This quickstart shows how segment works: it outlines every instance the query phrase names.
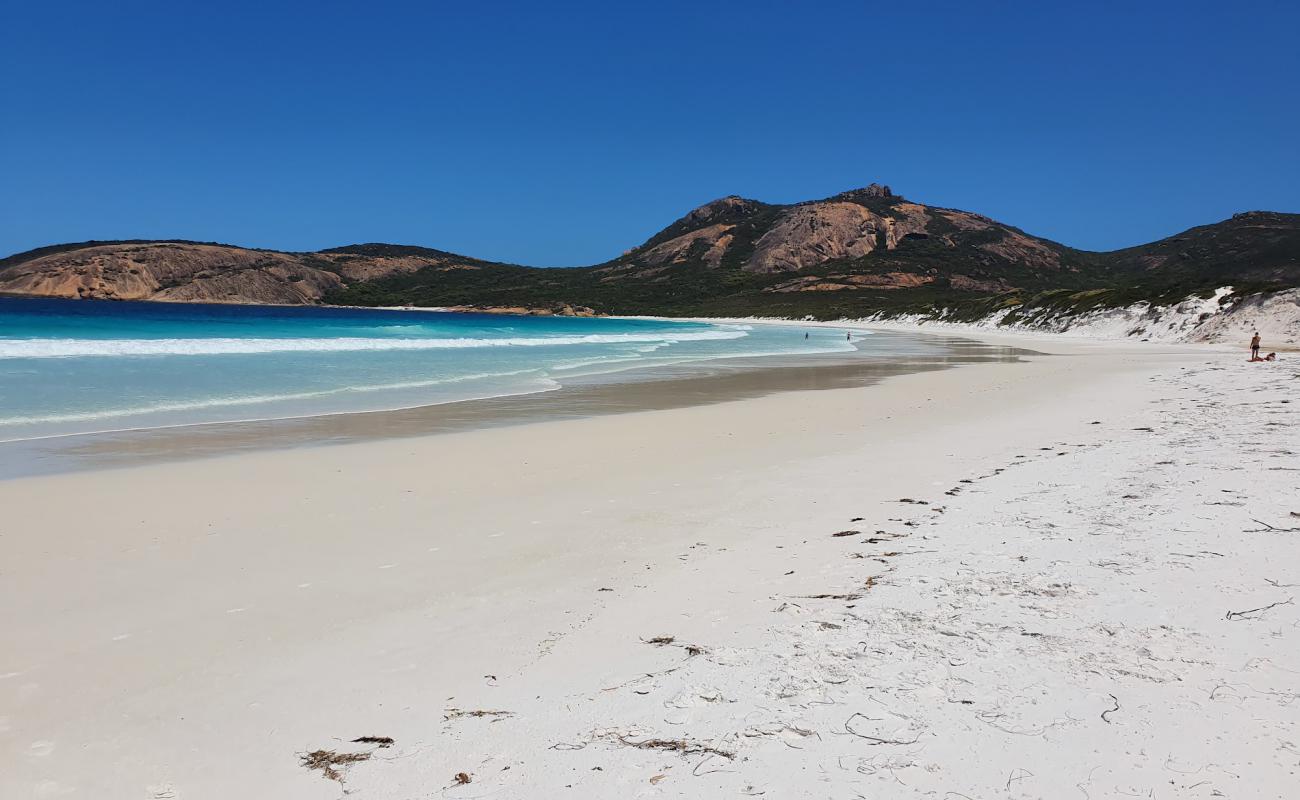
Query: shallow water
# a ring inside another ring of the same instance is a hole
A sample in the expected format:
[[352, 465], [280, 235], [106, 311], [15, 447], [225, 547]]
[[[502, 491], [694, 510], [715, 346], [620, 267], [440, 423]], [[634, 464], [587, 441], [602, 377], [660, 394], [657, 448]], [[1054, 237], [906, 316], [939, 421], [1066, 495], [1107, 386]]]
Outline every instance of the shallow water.
[[290, 418], [407, 408], [550, 391], [579, 380], [665, 366], [758, 356], [807, 357], [848, 352], [888, 358], [927, 350], [927, 346], [893, 337], [874, 339], [859, 331], [856, 346], [841, 329], [627, 319], [538, 317], [340, 308], [243, 306], [0, 298], [0, 441], [206, 423]]
[[853, 339], [860, 346], [841, 352], [705, 359], [570, 376], [554, 391], [508, 395], [374, 412], [338, 413], [290, 418], [156, 427], [0, 442], [0, 479], [178, 461], [265, 450], [339, 444], [460, 432], [484, 428], [642, 411], [653, 411], [746, 399], [780, 392], [819, 390], [867, 386], [890, 377], [969, 364], [1014, 361], [1030, 351], [984, 344], [955, 337], [882, 332]]

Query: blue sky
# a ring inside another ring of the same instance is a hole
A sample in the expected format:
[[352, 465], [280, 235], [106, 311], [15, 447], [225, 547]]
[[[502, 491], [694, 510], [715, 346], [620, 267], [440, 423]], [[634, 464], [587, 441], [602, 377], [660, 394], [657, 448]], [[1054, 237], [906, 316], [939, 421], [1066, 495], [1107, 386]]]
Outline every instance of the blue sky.
[[1300, 8], [1294, 2], [885, 3], [337, 2], [78, 2], [3, 0], [0, 12], [0, 255], [57, 242], [92, 239], [176, 237], [301, 251], [369, 240], [419, 244], [491, 259], [543, 265], [586, 265], [616, 256], [703, 201], [733, 193], [777, 203], [817, 198], [879, 180], [917, 201], [976, 211], [1067, 244], [1097, 250], [1133, 245], [1253, 208], [1300, 212]]

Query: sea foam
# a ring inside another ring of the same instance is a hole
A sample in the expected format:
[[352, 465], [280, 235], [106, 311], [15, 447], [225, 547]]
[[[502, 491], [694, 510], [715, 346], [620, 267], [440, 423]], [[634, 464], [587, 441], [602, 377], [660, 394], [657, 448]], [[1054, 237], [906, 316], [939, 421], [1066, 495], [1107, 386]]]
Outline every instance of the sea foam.
[[[352, 393], [366, 393], [425, 388], [530, 375], [531, 380], [515, 382], [507, 393], [534, 392], [559, 388], [559, 384], [535, 368], [505, 372], [472, 374], [438, 379], [405, 381], [368, 385], [351, 385], [325, 390], [268, 394], [229, 395], [217, 396], [199, 400], [154, 403], [132, 406], [60, 413], [35, 414], [0, 418], [0, 431], [7, 426], [93, 421], [183, 411], [194, 411], [218, 408], [266, 405], [291, 401], [313, 400]], [[483, 396], [498, 396], [494, 392]]]
[[0, 339], [0, 359], [41, 358], [255, 354], [302, 352], [404, 351], [504, 347], [544, 347], [634, 343], [667, 344], [681, 342], [740, 339], [749, 335], [745, 329], [730, 329], [693, 332], [657, 333], [593, 334], [572, 336], [465, 338], [196, 338], [122, 339]]

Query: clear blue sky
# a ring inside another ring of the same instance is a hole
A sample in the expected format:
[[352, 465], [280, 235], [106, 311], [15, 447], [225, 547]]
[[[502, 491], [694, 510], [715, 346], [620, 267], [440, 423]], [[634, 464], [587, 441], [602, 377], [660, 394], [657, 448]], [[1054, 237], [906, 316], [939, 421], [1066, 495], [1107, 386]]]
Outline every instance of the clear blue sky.
[[776, 203], [812, 199], [879, 180], [917, 201], [973, 210], [1073, 246], [1104, 250], [1139, 243], [1251, 208], [1300, 212], [1300, 7], [1294, 2], [807, 2], [331, 2], [179, 2], [0, 0], [0, 255], [51, 243], [100, 238], [189, 238], [304, 251], [366, 240], [421, 244], [486, 258], [544, 265], [587, 264], [615, 257], [699, 203], [733, 192]]

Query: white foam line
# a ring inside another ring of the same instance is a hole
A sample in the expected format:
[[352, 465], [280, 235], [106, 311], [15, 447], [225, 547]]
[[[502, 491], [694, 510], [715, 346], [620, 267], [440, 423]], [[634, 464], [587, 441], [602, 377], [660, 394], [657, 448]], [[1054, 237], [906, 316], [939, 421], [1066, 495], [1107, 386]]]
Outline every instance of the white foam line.
[[0, 418], [0, 426], [79, 422], [162, 413], [265, 404], [318, 398], [344, 394], [376, 392], [428, 387], [531, 374], [544, 378], [543, 371], [538, 368], [499, 373], [485, 373], [421, 381], [412, 381], [362, 386], [348, 386], [332, 389], [307, 392], [217, 397], [200, 400], [174, 402], [107, 410]]
[[109, 339], [0, 339], [0, 359], [180, 355], [260, 354], [286, 352], [337, 352], [430, 350], [505, 347], [546, 347], [600, 344], [641, 343], [668, 343], [736, 339], [748, 336], [747, 330], [736, 329], [686, 333], [655, 333], [593, 334], [577, 336], [475, 338], [367, 338], [351, 337], [329, 338], [247, 338]]
[[184, 428], [204, 428], [227, 425], [309, 419], [359, 414], [379, 414], [460, 403], [544, 393], [562, 389], [561, 384], [548, 378], [540, 381], [542, 385], [494, 394], [474, 395], [467, 397], [367, 409], [356, 409], [306, 413], [296, 413], [268, 416], [236, 418], [220, 420], [190, 421], [166, 424], [127, 425], [127, 427], [94, 429], [7, 438], [0, 438], [0, 444], [56, 439], [68, 439], [77, 437]]

